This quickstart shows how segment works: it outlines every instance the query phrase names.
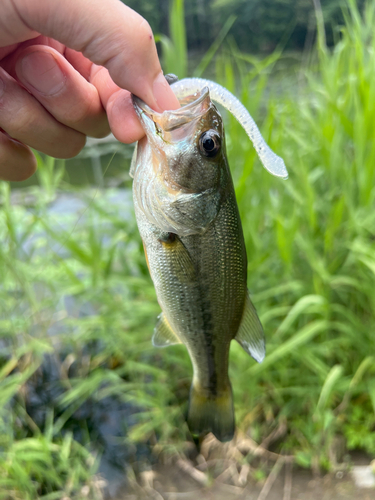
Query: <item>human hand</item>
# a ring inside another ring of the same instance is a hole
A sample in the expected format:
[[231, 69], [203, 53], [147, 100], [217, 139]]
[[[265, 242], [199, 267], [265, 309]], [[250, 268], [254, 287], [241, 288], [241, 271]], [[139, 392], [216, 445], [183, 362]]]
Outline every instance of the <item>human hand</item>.
[[0, 180], [22, 180], [27, 178], [36, 170], [36, 160], [30, 147], [57, 158], [67, 158], [75, 156], [83, 147], [87, 136], [104, 137], [111, 130], [117, 139], [128, 144], [140, 139], [144, 133], [133, 108], [130, 93], [136, 94], [155, 110], [178, 109], [179, 103], [162, 74], [151, 29], [146, 21], [134, 11], [117, 0], [14, 0], [2, 2], [0, 22]]

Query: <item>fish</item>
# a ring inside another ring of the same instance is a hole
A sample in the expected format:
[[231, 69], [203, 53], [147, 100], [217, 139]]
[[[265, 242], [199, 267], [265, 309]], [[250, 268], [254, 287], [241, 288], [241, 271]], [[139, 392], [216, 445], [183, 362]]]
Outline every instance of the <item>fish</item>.
[[159, 113], [153, 110], [139, 98], [133, 95], [133, 104], [146, 135], [137, 144], [132, 160], [130, 173], [133, 178], [133, 194], [135, 213], [148, 267], [162, 312], [159, 316], [153, 333], [152, 342], [155, 347], [163, 347], [183, 343], [192, 361], [193, 373], [187, 416], [188, 427], [193, 437], [198, 438], [210, 432], [220, 441], [230, 441], [236, 432], [232, 389], [228, 373], [230, 344], [234, 338], [250, 356], [260, 363], [265, 355], [265, 340], [262, 326], [247, 289], [247, 256], [242, 227], [231, 174], [227, 159], [223, 120], [211, 96], [229, 109], [243, 124], [245, 115], [247, 121], [244, 126], [252, 140], [264, 165], [275, 175], [285, 178], [287, 174], [283, 161], [268, 148], [247, 111], [229, 91], [206, 79], [188, 79], [177, 81], [172, 79], [172, 87], [180, 101], [181, 109]]

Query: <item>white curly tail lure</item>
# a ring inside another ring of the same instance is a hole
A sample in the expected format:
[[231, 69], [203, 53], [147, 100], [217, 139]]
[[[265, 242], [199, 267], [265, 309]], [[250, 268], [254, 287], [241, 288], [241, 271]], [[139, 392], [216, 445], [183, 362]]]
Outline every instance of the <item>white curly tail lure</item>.
[[171, 86], [177, 98], [182, 99], [196, 92], [201, 91], [203, 87], [208, 87], [211, 99], [224, 107], [234, 116], [244, 129], [252, 142], [255, 149], [265, 169], [273, 175], [284, 179], [288, 179], [288, 173], [283, 159], [275, 154], [266, 143], [261, 134], [255, 122], [248, 111], [238, 99], [226, 89], [220, 85], [212, 81], [199, 78], [187, 78], [180, 81], [175, 81], [177, 77], [173, 77], [169, 74]]

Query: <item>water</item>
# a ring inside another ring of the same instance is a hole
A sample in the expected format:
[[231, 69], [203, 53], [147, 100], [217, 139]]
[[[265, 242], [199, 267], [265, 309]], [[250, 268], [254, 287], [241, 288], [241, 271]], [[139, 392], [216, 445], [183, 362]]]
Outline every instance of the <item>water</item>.
[[[89, 443], [91, 454], [100, 456], [100, 464], [98, 474], [106, 481], [105, 495], [109, 498], [117, 498], [117, 491], [127, 487], [127, 470], [135, 464], [145, 463], [150, 464], [153, 460], [150, 447], [145, 444], [131, 444], [127, 438], [128, 431], [137, 423], [136, 415], [144, 408], [134, 403], [125, 402], [118, 396], [110, 396], [96, 399], [95, 393], [84, 401], [62, 425], [61, 434], [72, 433], [75, 440], [83, 444]], [[85, 357], [91, 358], [99, 354], [103, 347], [100, 340], [90, 341], [85, 345], [81, 358], [77, 358], [67, 367], [67, 361], [71, 355], [72, 346], [61, 344], [59, 339], [68, 333], [73, 336], [75, 330], [64, 321], [67, 318], [90, 318], [98, 314], [97, 305], [89, 301], [82, 301], [75, 295], [62, 293], [55, 306], [55, 310], [49, 310], [48, 315], [51, 319], [46, 335], [53, 338], [54, 353], [45, 355], [42, 365], [28, 381], [24, 393], [24, 402], [27, 413], [38, 427], [43, 430], [49, 415], [52, 411], [56, 423], [70, 405], [62, 406], [61, 401], [67, 389], [66, 381], [82, 377], [82, 372], [86, 372]], [[45, 216], [51, 229], [67, 232], [78, 231], [88, 223], [94, 224], [102, 238], [102, 243], [105, 250], [108, 220], [87, 209], [93, 197], [105, 207], [107, 213], [121, 213], [124, 220], [131, 221], [134, 217], [131, 191], [127, 189], [116, 189], [96, 190], [75, 192], [60, 192], [49, 205]], [[38, 234], [33, 233], [21, 240], [20, 257], [24, 260], [28, 260], [35, 250], [35, 244], [42, 238], [46, 239], [46, 244], [37, 251], [52, 251], [61, 259], [69, 258], [69, 250], [45, 231], [41, 230]], [[28, 212], [35, 212], [36, 199], [23, 190], [12, 193], [12, 204], [28, 204]], [[52, 293], [42, 282], [34, 285], [36, 295], [40, 300]], [[28, 333], [37, 337], [40, 326], [37, 321]], [[21, 306], [12, 313], [14, 317], [24, 314]], [[3, 345], [1, 354], [5, 355], [7, 346]], [[27, 429], [29, 423], [26, 421], [21, 424]], [[17, 397], [11, 404], [17, 404]]]
[[[107, 137], [102, 139], [88, 138], [86, 145], [79, 155], [74, 158], [65, 161], [65, 174], [63, 180], [68, 184], [74, 186], [82, 186], [117, 187], [121, 185], [130, 185], [130, 179], [129, 175], [130, 163], [134, 148], [134, 144], [128, 145], [118, 142], [112, 134]], [[38, 185], [38, 174], [36, 173], [28, 179], [24, 181], [11, 183], [12, 189], [20, 189], [31, 186]]]

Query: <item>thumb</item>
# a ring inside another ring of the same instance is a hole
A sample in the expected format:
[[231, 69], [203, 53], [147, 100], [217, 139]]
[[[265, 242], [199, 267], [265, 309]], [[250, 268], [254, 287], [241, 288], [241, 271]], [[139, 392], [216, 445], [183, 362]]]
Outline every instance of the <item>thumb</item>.
[[95, 64], [106, 67], [115, 83], [122, 88], [126, 89], [140, 97], [152, 108], [159, 111], [166, 109], [177, 109], [180, 104], [163, 76], [151, 28], [145, 19], [118, 0], [45, 0], [14, 0], [5, 4], [14, 6], [14, 11], [7, 12], [8, 7], [3, 6], [0, 24], [6, 27], [5, 33], [11, 33], [14, 38], [13, 43], [24, 40], [36, 32], [59, 41], [66, 46], [80, 52]]

